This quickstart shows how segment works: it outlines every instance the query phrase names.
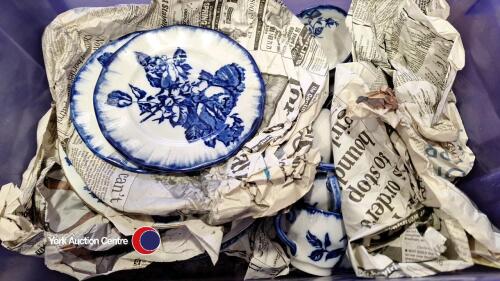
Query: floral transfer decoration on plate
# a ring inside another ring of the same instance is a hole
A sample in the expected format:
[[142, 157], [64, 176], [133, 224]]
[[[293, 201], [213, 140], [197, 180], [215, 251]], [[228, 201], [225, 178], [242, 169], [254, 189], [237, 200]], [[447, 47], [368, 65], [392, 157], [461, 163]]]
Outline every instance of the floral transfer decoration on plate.
[[188, 26], [173, 26], [144, 33], [132, 40], [116, 53], [115, 57], [100, 77], [95, 94], [96, 115], [104, 135], [112, 145], [129, 159], [141, 166], [168, 171], [180, 172], [197, 170], [219, 163], [234, 154], [258, 128], [262, 119], [265, 94], [265, 87], [255, 62], [248, 52], [230, 38], [216, 31]]

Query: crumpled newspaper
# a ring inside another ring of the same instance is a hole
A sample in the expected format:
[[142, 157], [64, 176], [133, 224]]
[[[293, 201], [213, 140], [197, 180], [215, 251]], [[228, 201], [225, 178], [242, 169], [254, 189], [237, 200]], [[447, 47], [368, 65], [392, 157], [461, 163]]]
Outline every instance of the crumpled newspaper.
[[[29, 166], [47, 166], [40, 170], [38, 175], [33, 175], [29, 170], [24, 174], [22, 187], [18, 188], [11, 183], [0, 188], [0, 238], [4, 247], [23, 254], [44, 257], [47, 267], [73, 276], [79, 279], [83, 279], [120, 270], [142, 268], [154, 261], [167, 262], [187, 259], [206, 252], [215, 264], [218, 257], [223, 234], [222, 227], [208, 225], [199, 219], [187, 217], [183, 220], [166, 223], [155, 222], [151, 216], [126, 214], [114, 210], [88, 192], [88, 188], [67, 159], [61, 146], [57, 149], [55, 135], [54, 117], [52, 108], [40, 121], [38, 131], [38, 145], [37, 154]], [[133, 234], [134, 229], [141, 226], [153, 226], [161, 231], [161, 247], [151, 256], [141, 256], [130, 247], [120, 247], [111, 249], [113, 245], [91, 244], [73, 245], [65, 243], [61, 244], [53, 242], [59, 239], [106, 239], [125, 238]], [[45, 157], [43, 161], [36, 160]]]
[[[327, 96], [326, 88], [328, 75], [326, 59], [318, 44], [300, 21], [284, 6], [275, 0], [261, 1], [249, 0], [227, 1], [164, 1], [156, 0], [149, 6], [127, 5], [108, 8], [71, 10], [57, 17], [47, 28], [44, 34], [43, 43], [49, 83], [56, 107], [58, 137], [74, 166], [92, 192], [99, 198], [115, 209], [126, 212], [156, 215], [166, 215], [174, 212], [206, 214], [210, 223], [223, 223], [242, 216], [260, 217], [270, 215], [291, 204], [307, 192], [311, 185], [319, 158], [316, 148], [311, 150], [312, 140], [311, 125]], [[211, 28], [225, 33], [249, 50], [263, 74], [266, 86], [266, 100], [264, 121], [257, 134], [243, 147], [239, 153], [224, 163], [197, 174], [183, 175], [151, 175], [134, 173], [121, 170], [96, 157], [84, 144], [71, 123], [68, 112], [68, 91], [76, 72], [93, 50], [112, 39], [137, 30], [145, 30], [179, 23]], [[144, 192], [144, 186], [148, 186], [148, 192]]]
[[245, 274], [245, 279], [255, 279], [272, 278], [287, 275], [289, 271], [290, 260], [284, 250], [277, 241], [273, 220], [272, 218], [259, 219], [252, 228], [244, 232], [242, 236], [233, 244], [223, 250], [224, 254], [231, 256], [239, 257], [249, 263], [247, 271]]
[[[198, 1], [179, 1], [157, 0], [150, 5], [126, 5], [108, 8], [76, 9], [62, 14], [49, 26], [44, 36], [44, 53], [54, 106], [39, 123], [37, 153], [24, 175], [21, 188], [6, 184], [0, 191], [0, 238], [4, 247], [24, 254], [43, 256], [48, 267], [82, 279], [126, 269], [142, 268], [155, 261], [165, 262], [187, 259], [206, 252], [215, 263], [223, 240], [223, 228], [216, 225], [239, 218], [268, 216], [293, 203], [308, 191], [312, 183], [319, 154], [312, 146], [312, 124], [327, 96], [326, 62], [317, 44], [298, 21], [280, 2], [272, 0]], [[338, 65], [335, 82], [335, 97], [331, 107], [332, 145], [338, 178], [343, 190], [343, 211], [349, 239], [349, 257], [357, 276], [423, 276], [467, 267], [475, 263], [499, 267], [500, 248], [499, 235], [489, 222], [453, 184], [456, 179], [465, 176], [471, 168], [475, 158], [466, 145], [467, 138], [450, 89], [457, 71], [463, 67], [463, 48], [458, 34], [445, 19], [450, 12], [445, 0], [353, 0], [347, 22], [354, 41], [353, 57], [356, 63]], [[267, 86], [266, 115], [258, 134], [234, 157], [224, 164], [191, 176], [150, 176], [122, 171], [94, 156], [83, 143], [70, 122], [68, 108], [68, 91], [74, 76], [91, 52], [111, 40], [133, 31], [174, 24], [186, 23], [214, 28], [227, 34], [251, 51], [262, 71]], [[222, 252], [244, 258], [250, 265], [245, 278], [277, 277], [288, 273], [289, 260], [281, 247], [272, 237], [272, 225], [264, 221], [245, 233], [237, 242]], [[50, 241], [57, 238], [128, 237], [138, 226], [153, 226], [161, 231], [161, 248], [151, 256], [141, 256], [129, 247], [113, 247], [98, 245], [71, 247], [56, 245]], [[155, 196], [147, 197], [141, 188], [148, 184]], [[171, 221], [163, 223], [156, 214]]]
[[[0, 239], [6, 248], [26, 254], [44, 257], [47, 267], [82, 279], [126, 269], [142, 268], [153, 262], [165, 262], [189, 259], [202, 253], [207, 253], [215, 264], [219, 254], [224, 232], [221, 224], [243, 218], [269, 216], [297, 201], [310, 189], [320, 157], [317, 149], [312, 147], [312, 125], [328, 95], [328, 68], [324, 54], [305, 26], [279, 1], [273, 0], [204, 1], [155, 0], [149, 5], [124, 5], [102, 8], [78, 8], [59, 15], [45, 30], [42, 42], [47, 76], [53, 100], [52, 107], [39, 123], [37, 134], [38, 142], [37, 152], [26, 171], [20, 189], [10, 184], [2, 187], [0, 195]], [[69, 117], [69, 93], [76, 73], [93, 51], [109, 41], [134, 31], [151, 29], [172, 24], [186, 24], [211, 28], [225, 33], [249, 50], [260, 68], [266, 85], [266, 100], [264, 121], [257, 134], [233, 157], [224, 163], [201, 172], [188, 175], [148, 175], [128, 172], [111, 165], [97, 157], [87, 148], [73, 126]], [[76, 239], [111, 238], [128, 238], [139, 226], [152, 226], [160, 231], [161, 243], [159, 250], [148, 256], [138, 255], [130, 246], [88, 245], [78, 246], [58, 245], [54, 242], [72, 237]], [[249, 270], [246, 278], [269, 277], [288, 272], [288, 261], [281, 247], [275, 243], [276, 248], [264, 258], [255, 256], [256, 263], [273, 260], [275, 253], [281, 253], [283, 260], [277, 266], [279, 270], [270, 270], [266, 273]], [[260, 231], [259, 243], [266, 246], [266, 233]]]
[[455, 104], [456, 100], [451, 88], [457, 72], [464, 67], [464, 50], [458, 33], [446, 19], [449, 13], [448, 4], [443, 0], [422, 1], [418, 0], [375, 0], [367, 1], [353, 0], [346, 23], [352, 35], [354, 63], [339, 65], [336, 72], [332, 110], [332, 142], [337, 174], [343, 193], [342, 207], [349, 241], [348, 252], [356, 275], [364, 277], [417, 277], [466, 268], [475, 263], [499, 266], [500, 234], [466, 196], [454, 186], [453, 181], [470, 173], [474, 162], [474, 155], [466, 145], [467, 136]]

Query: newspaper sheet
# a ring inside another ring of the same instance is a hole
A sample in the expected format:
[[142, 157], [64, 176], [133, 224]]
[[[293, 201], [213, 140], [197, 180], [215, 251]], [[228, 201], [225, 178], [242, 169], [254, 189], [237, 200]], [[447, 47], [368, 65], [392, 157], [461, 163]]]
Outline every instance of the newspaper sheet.
[[[24, 254], [44, 257], [46, 265], [50, 268], [73, 276], [80, 279], [106, 274], [119, 270], [143, 268], [153, 261], [167, 262], [187, 259], [206, 252], [215, 264], [217, 260], [223, 233], [221, 227], [210, 226], [200, 220], [187, 217], [181, 220], [168, 223], [155, 221], [152, 217], [145, 215], [123, 214], [109, 207], [91, 193], [66, 156], [60, 144], [58, 151], [55, 137], [48, 142], [40, 142], [35, 160], [48, 150], [53, 151], [43, 162], [48, 166], [39, 171], [40, 179], [33, 181], [34, 188], [25, 189], [26, 180], [20, 188], [10, 184], [3, 186], [0, 190], [0, 208], [2, 215], [0, 219], [0, 239], [5, 248]], [[161, 231], [161, 246], [152, 256], [141, 256], [130, 247], [130, 238], [135, 228], [142, 226], [151, 226]], [[38, 139], [43, 140], [55, 132], [49, 121], [55, 118], [55, 112], [52, 108], [39, 122]], [[124, 243], [104, 243], [103, 238], [110, 242], [119, 239]], [[23, 203], [25, 197], [33, 197]], [[25, 179], [32, 179], [25, 173]], [[31, 196], [26, 196], [26, 192], [31, 192]]]
[[[327, 95], [327, 61], [318, 44], [300, 21], [282, 4], [273, 0], [204, 1], [200, 0], [188, 1], [156, 0], [149, 6], [130, 5], [96, 9], [80, 9], [62, 14], [46, 29], [43, 39], [44, 51], [49, 81], [56, 106], [58, 137], [77, 171], [82, 177], [92, 193], [110, 206], [120, 211], [156, 215], [166, 215], [176, 212], [205, 214], [211, 223], [223, 223], [242, 216], [260, 217], [273, 214], [294, 202], [309, 190], [319, 158], [317, 150], [312, 148], [312, 135], [311, 124], [318, 114]], [[118, 169], [92, 154], [75, 130], [70, 120], [68, 108], [69, 89], [76, 73], [91, 52], [113, 39], [134, 31], [150, 29], [173, 24], [186, 24], [211, 28], [225, 33], [250, 51], [263, 75], [266, 86], [266, 101], [264, 122], [256, 135], [233, 157], [223, 164], [193, 175], [157, 175], [139, 174]], [[143, 192], [146, 185], [149, 192]]]
[[[25, 254], [44, 257], [48, 267], [82, 279], [126, 269], [142, 268], [153, 262], [185, 260], [205, 252], [216, 263], [223, 237], [221, 224], [243, 218], [269, 216], [297, 201], [311, 186], [320, 156], [313, 144], [312, 123], [318, 115], [327, 96], [327, 66], [324, 54], [307, 30], [278, 0], [155, 0], [149, 5], [127, 5], [105, 8], [87, 8], [72, 10], [58, 16], [45, 31], [43, 42], [47, 74], [54, 103], [52, 109], [41, 119], [37, 133], [38, 150], [23, 177], [20, 189], [9, 183], [0, 190], [0, 238], [4, 247]], [[472, 169], [474, 156], [466, 144], [467, 138], [451, 89], [456, 73], [464, 66], [464, 53], [459, 34], [446, 20], [450, 10], [445, 0], [353, 0], [346, 23], [352, 35], [354, 63], [338, 65], [331, 111], [331, 139], [336, 171], [342, 190], [342, 206], [349, 242], [348, 247], [349, 259], [357, 275], [364, 277], [389, 276], [423, 276], [464, 268], [476, 263], [500, 267], [500, 236], [487, 219], [452, 183]], [[225, 33], [249, 50], [257, 62], [265, 80], [267, 92], [264, 121], [259, 131], [237, 155], [220, 165], [193, 175], [149, 175], [127, 172], [113, 166], [93, 155], [78, 135], [69, 118], [69, 96], [71, 84], [77, 72], [92, 52], [107, 42], [134, 31], [150, 29], [177, 23], [208, 27]], [[238, 242], [224, 251], [246, 259], [250, 265], [245, 278], [269, 278], [287, 274], [289, 261], [280, 245], [273, 240], [271, 226], [264, 222], [239, 238]], [[161, 230], [161, 248], [147, 259], [127, 247], [103, 245], [62, 246], [54, 242], [71, 237], [75, 239], [109, 238], [127, 240], [137, 227], [148, 225]], [[150, 192], [142, 192], [147, 185]]]
[[[103, 8], [78, 8], [59, 15], [45, 30], [42, 41], [47, 76], [53, 100], [53, 107], [40, 122], [38, 129], [38, 150], [25, 173], [20, 189], [12, 185], [3, 186], [0, 195], [0, 205], [3, 211], [0, 220], [0, 238], [5, 247], [22, 253], [44, 257], [48, 267], [82, 279], [126, 269], [142, 268], [153, 262], [164, 262], [187, 259], [205, 252], [216, 263], [222, 242], [223, 232], [221, 224], [242, 218], [270, 216], [295, 202], [310, 189], [320, 157], [317, 149], [312, 147], [312, 125], [328, 95], [328, 69], [325, 55], [319, 45], [300, 21], [278, 0], [155, 0], [149, 5], [125, 5]], [[175, 24], [185, 24], [209, 28], [223, 32], [249, 50], [256, 61], [266, 83], [266, 99], [264, 120], [257, 134], [232, 158], [216, 167], [188, 175], [151, 175], [128, 172], [111, 165], [97, 157], [88, 149], [76, 131], [70, 119], [69, 99], [72, 83], [79, 69], [93, 52], [108, 42], [131, 32], [151, 29]], [[146, 257], [134, 252], [130, 246], [88, 245], [61, 245], [56, 241], [95, 239], [104, 237], [128, 240], [138, 226], [153, 226], [161, 231], [161, 247], [155, 253]], [[277, 243], [267, 252], [267, 239], [261, 230], [257, 245], [262, 250], [251, 259], [262, 268], [281, 268], [280, 272], [249, 269], [248, 278], [271, 277], [288, 270], [288, 259]], [[271, 261], [278, 253], [284, 258], [273, 266]]]
[[247, 280], [267, 278], [273, 278], [286, 275], [289, 273], [290, 260], [281, 246], [277, 242], [274, 228], [273, 219], [267, 219], [258, 220], [252, 229], [246, 231], [238, 240], [223, 251], [227, 255], [238, 257], [244, 259], [249, 265], [246, 273], [244, 279]]
[[376, 1], [353, 0], [347, 20], [353, 40], [354, 63], [337, 66], [334, 90], [335, 95], [331, 111], [332, 145], [337, 174], [343, 195], [342, 209], [349, 238], [348, 253], [356, 274], [363, 277], [417, 277], [470, 267], [474, 262], [498, 266], [500, 247], [500, 234], [466, 196], [454, 186], [455, 180], [468, 174], [474, 162], [474, 155], [466, 145], [467, 137], [455, 104], [456, 100], [451, 88], [457, 71], [464, 67], [464, 50], [458, 33], [446, 20], [450, 8], [445, 1], [386, 0]]

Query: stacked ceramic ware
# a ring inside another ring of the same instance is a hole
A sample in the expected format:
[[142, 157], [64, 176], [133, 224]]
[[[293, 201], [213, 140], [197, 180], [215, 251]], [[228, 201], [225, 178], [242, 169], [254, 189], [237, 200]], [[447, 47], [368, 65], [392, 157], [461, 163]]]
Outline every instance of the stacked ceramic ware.
[[[291, 258], [291, 265], [300, 270], [317, 276], [330, 276], [336, 267], [340, 266], [345, 254], [347, 243], [347, 238], [341, 212], [341, 191], [334, 170], [330, 134], [330, 107], [328, 100], [313, 125], [313, 131], [314, 139], [313, 146], [319, 150], [323, 162], [318, 166], [315, 180], [311, 189], [301, 200], [290, 208], [289, 212], [280, 214], [275, 217], [275, 228], [278, 237], [286, 247]], [[351, 61], [351, 39], [344, 23], [347, 13], [343, 10], [333, 5], [323, 5], [303, 10], [298, 16], [313, 36], [317, 39], [327, 56], [330, 70], [330, 85], [333, 85], [335, 66], [339, 63]]]
[[[183, 172], [203, 169], [226, 159], [235, 153], [247, 139], [253, 135], [261, 122], [265, 93], [262, 77], [251, 55], [237, 43], [222, 33], [202, 28], [178, 25], [127, 35], [98, 49], [81, 69], [74, 82], [71, 99], [71, 116], [77, 131], [90, 149], [101, 158], [126, 170], [137, 172]], [[211, 49], [224, 50], [224, 55], [200, 52], [200, 49]]]
[[[256, 133], [263, 119], [266, 92], [263, 78], [255, 61], [248, 51], [235, 41], [221, 32], [199, 27], [174, 25], [162, 28], [132, 33], [110, 42], [94, 52], [77, 74], [72, 87], [70, 105], [72, 122], [84, 142], [93, 153], [109, 163], [127, 171], [146, 174], [196, 172], [225, 161], [235, 154]], [[315, 124], [315, 147], [321, 151], [323, 164], [319, 166], [314, 186], [299, 204], [294, 205], [288, 213], [276, 216], [275, 225], [278, 236], [287, 248], [294, 266], [302, 271], [321, 276], [330, 275], [332, 269], [345, 254], [346, 238], [340, 211], [340, 190], [334, 174], [329, 136], [329, 110], [323, 109]], [[350, 42], [345, 24], [341, 25], [345, 18], [345, 12], [333, 6], [321, 6], [303, 11], [299, 16], [309, 31], [319, 42], [326, 53], [336, 60], [328, 63], [332, 71], [336, 64], [348, 60], [350, 56]], [[251, 224], [251, 220], [242, 224], [244, 229]]]

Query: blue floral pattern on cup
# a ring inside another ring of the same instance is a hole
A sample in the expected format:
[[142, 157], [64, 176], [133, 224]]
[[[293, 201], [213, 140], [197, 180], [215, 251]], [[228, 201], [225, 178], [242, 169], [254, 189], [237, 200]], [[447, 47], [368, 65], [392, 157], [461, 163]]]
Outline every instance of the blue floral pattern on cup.
[[[121, 108], [137, 104], [142, 118], [141, 123], [148, 120], [155, 121], [160, 124], [167, 120], [172, 127], [182, 126], [185, 130], [185, 138], [189, 143], [202, 140], [206, 146], [214, 148], [218, 140], [226, 146], [237, 141], [244, 130], [243, 121], [237, 113], [229, 114], [236, 105], [239, 97], [245, 91], [245, 69], [235, 63], [228, 64], [223, 66], [213, 74], [202, 70], [196, 79], [190, 79], [192, 67], [187, 61], [188, 57], [184, 49], [178, 48], [171, 58], [164, 55], [153, 57], [140, 52], [136, 52], [137, 62], [143, 67], [148, 81], [151, 86], [158, 89], [157, 93], [151, 94], [136, 86], [129, 84], [130, 93], [116, 90], [108, 94], [106, 104]], [[104, 64], [107, 58], [103, 58]], [[207, 94], [209, 89], [211, 94]]]
[[326, 28], [330, 28], [338, 26], [339, 24], [335, 19], [331, 18], [325, 18], [319, 9], [310, 9], [299, 16], [306, 20], [305, 26], [306, 26], [311, 34], [315, 37], [321, 38], [322, 31]]
[[[330, 275], [335, 265], [339, 263], [345, 253], [347, 245], [347, 238], [343, 224], [341, 213], [327, 211], [315, 208], [305, 204], [297, 204], [286, 215], [282, 213], [278, 214], [274, 220], [275, 228], [277, 236], [284, 244], [289, 251], [292, 265], [302, 271], [315, 275], [322, 276], [326, 276]], [[283, 217], [287, 221], [282, 221]]]
[[[340, 248], [329, 250], [328, 249], [332, 244], [328, 233], [325, 234], [324, 242], [308, 230], [306, 236], [308, 243], [313, 246], [317, 250], [312, 251], [308, 257], [312, 260], [317, 261], [321, 260], [325, 255], [325, 260], [327, 260], [341, 256], [345, 252], [344, 248]], [[339, 243], [346, 239], [346, 235], [339, 240]]]

